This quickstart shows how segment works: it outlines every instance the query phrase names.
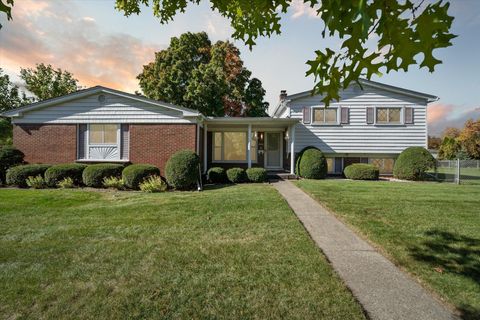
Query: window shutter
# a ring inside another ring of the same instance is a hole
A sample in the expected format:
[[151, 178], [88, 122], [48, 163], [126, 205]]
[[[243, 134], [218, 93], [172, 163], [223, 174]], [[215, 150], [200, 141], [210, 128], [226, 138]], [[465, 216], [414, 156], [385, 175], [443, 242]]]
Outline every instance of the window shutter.
[[121, 151], [120, 155], [122, 160], [128, 160], [129, 158], [129, 125], [127, 124], [121, 124], [121, 140], [120, 147]]
[[404, 118], [405, 125], [406, 124], [413, 124], [414, 122], [414, 109], [411, 107], [406, 107], [404, 111], [405, 111]]
[[311, 123], [311, 116], [310, 107], [304, 107], [303, 110], [303, 122], [304, 124], [308, 124]]
[[78, 127], [78, 139], [77, 148], [78, 146], [77, 154], [77, 158], [80, 159], [86, 159], [87, 157], [87, 151], [86, 153], [87, 145], [87, 133], [88, 135], [87, 128], [87, 124], [79, 124]]
[[373, 124], [374, 122], [374, 108], [372, 107], [367, 107], [366, 110], [366, 120], [367, 124]]
[[342, 173], [343, 171], [342, 162], [342, 158], [340, 157], [336, 157], [335, 160], [335, 168], [334, 172], [337, 173]]
[[343, 107], [339, 110], [341, 110], [341, 124], [348, 124], [349, 122], [349, 108], [347, 107]]

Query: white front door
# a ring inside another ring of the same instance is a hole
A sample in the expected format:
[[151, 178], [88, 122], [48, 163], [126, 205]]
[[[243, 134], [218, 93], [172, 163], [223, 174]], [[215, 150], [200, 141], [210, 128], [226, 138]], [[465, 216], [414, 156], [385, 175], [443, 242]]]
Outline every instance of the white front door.
[[265, 162], [264, 166], [268, 169], [282, 169], [282, 151], [283, 147], [282, 142], [282, 132], [265, 132]]

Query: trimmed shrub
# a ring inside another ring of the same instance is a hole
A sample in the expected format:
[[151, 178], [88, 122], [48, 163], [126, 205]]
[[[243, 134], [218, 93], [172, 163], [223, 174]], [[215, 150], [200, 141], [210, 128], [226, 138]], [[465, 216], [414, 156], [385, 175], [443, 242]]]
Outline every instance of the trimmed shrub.
[[29, 176], [26, 180], [26, 185], [34, 189], [42, 189], [47, 188], [47, 185], [45, 180], [41, 175], [35, 176], [37, 177]]
[[183, 150], [177, 152], [170, 157], [166, 164], [165, 173], [167, 183], [171, 186], [176, 189], [183, 190], [192, 188], [195, 184], [199, 178], [199, 167], [200, 161], [198, 155], [192, 151], [188, 150]]
[[123, 169], [122, 173], [122, 177], [126, 187], [133, 189], [139, 189], [139, 184], [149, 177], [155, 175], [160, 175], [160, 170], [156, 166], [145, 164], [135, 164], [127, 166]]
[[166, 182], [162, 180], [163, 179], [159, 176], [150, 176], [139, 185], [141, 191], [150, 193], [157, 192], [162, 192], [167, 190], [167, 186]]
[[103, 180], [103, 186], [106, 188], [120, 190], [124, 190], [125, 188], [125, 184], [123, 179], [121, 178], [116, 177], [112, 176], [113, 177], [105, 177]]
[[75, 186], [75, 184], [72, 178], [71, 177], [67, 177], [62, 180], [58, 182], [57, 187], [64, 189], [68, 189], [76, 187]]
[[267, 181], [267, 170], [263, 168], [250, 168], [246, 170], [246, 174], [249, 181], [252, 182], [257, 183], [261, 183]]
[[399, 156], [395, 162], [393, 173], [395, 178], [407, 180], [423, 180], [425, 177], [425, 172], [436, 167], [436, 162], [434, 158], [429, 151], [422, 147], [409, 147], [403, 151]]
[[22, 164], [24, 159], [24, 153], [19, 150], [11, 146], [5, 146], [0, 148], [0, 181], [5, 182], [5, 175], [7, 170], [11, 167]]
[[301, 151], [298, 157], [296, 164], [296, 174], [301, 177], [308, 179], [322, 179], [326, 177], [328, 169], [326, 159], [322, 152], [318, 149], [314, 147], [307, 147]]
[[49, 168], [45, 173], [45, 180], [47, 184], [51, 187], [57, 187], [58, 183], [68, 177], [72, 179], [73, 183], [76, 185], [82, 185], [82, 174], [87, 165], [83, 164], [73, 163], [65, 164], [54, 165]]
[[6, 180], [7, 184], [14, 186], [23, 187], [27, 187], [26, 180], [29, 177], [44, 176], [45, 171], [50, 167], [50, 165], [42, 164], [30, 164], [28, 165], [23, 165], [12, 167], [7, 170], [6, 176]]
[[246, 173], [244, 169], [242, 168], [231, 168], [226, 171], [226, 173], [227, 177], [230, 182], [235, 183], [241, 183], [246, 181], [247, 179]]
[[346, 178], [354, 180], [378, 180], [379, 176], [379, 169], [373, 165], [362, 163], [357, 163], [347, 166], [344, 170], [344, 174]]
[[84, 170], [82, 174], [83, 183], [89, 187], [94, 187], [98, 188], [103, 186], [103, 182], [104, 178], [109, 177], [120, 177], [123, 169], [123, 165], [117, 164], [105, 163], [107, 164], [96, 164], [87, 166]]
[[220, 167], [213, 167], [209, 169], [207, 173], [207, 178], [210, 182], [215, 183], [225, 183], [227, 180], [225, 169]]

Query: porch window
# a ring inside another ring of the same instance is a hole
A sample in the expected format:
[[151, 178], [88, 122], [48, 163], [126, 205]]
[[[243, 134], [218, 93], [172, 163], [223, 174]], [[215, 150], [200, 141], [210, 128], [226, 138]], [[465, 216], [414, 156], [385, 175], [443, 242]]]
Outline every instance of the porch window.
[[313, 123], [316, 124], [336, 124], [338, 123], [337, 116], [337, 108], [327, 107], [329, 108], [325, 108], [321, 107], [323, 108], [314, 108], [313, 111]]
[[400, 124], [401, 122], [401, 108], [376, 108], [376, 123], [379, 124]]
[[[247, 162], [247, 147], [248, 141], [246, 132], [237, 132], [234, 131], [230, 132], [213, 132], [213, 161], [218, 162]], [[251, 145], [251, 156], [252, 162], [257, 162], [257, 147], [256, 142], [252, 134]]]
[[379, 168], [380, 175], [381, 174], [392, 174], [393, 172], [394, 163], [394, 159], [390, 158], [369, 158], [368, 161], [371, 164]]

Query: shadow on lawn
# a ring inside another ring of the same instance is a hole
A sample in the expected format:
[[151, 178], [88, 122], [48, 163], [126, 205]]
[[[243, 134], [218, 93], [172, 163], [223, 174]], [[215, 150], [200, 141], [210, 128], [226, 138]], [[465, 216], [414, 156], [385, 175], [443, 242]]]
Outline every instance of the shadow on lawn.
[[[421, 245], [410, 248], [411, 256], [417, 260], [427, 263], [438, 272], [446, 272], [456, 274], [471, 279], [477, 283], [480, 283], [480, 239], [438, 230], [432, 230], [425, 233], [426, 239]], [[463, 305], [458, 307], [462, 314], [462, 318], [467, 319], [480, 319], [480, 309], [474, 306], [467, 305]]]

